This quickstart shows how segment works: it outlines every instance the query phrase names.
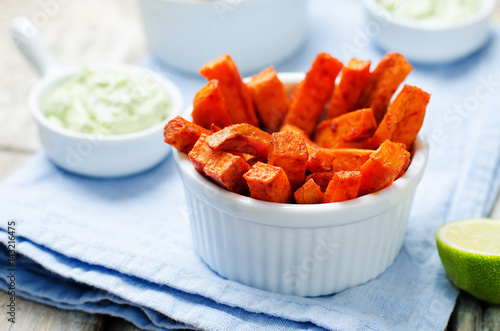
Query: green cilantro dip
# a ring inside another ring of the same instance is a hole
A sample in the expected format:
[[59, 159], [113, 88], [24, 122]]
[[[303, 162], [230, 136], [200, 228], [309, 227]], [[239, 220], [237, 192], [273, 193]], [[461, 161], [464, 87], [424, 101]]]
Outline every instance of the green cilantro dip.
[[483, 4], [483, 0], [377, 0], [377, 3], [396, 16], [422, 21], [429, 22], [439, 23], [443, 22], [448, 23], [460, 21], [469, 17], [477, 13]]
[[152, 75], [143, 74], [117, 70], [111, 70], [93, 71], [86, 68], [83, 72], [72, 76], [48, 94], [42, 102], [42, 111], [49, 121], [64, 128], [82, 133], [111, 135], [131, 133], [146, 129], [165, 120], [169, 112], [169, 98], [167, 92]]

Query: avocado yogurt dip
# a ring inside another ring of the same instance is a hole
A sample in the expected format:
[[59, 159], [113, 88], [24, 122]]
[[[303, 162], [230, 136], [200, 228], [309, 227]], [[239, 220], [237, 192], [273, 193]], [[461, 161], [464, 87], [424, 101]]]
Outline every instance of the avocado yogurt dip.
[[71, 76], [47, 95], [42, 102], [42, 111], [49, 121], [61, 127], [74, 131], [91, 134], [117, 135], [131, 133], [143, 130], [162, 122], [167, 119], [170, 108], [169, 97], [166, 91], [152, 75], [142, 74], [123, 70], [99, 70], [93, 71], [85, 68], [82, 72]]
[[448, 23], [457, 22], [468, 18], [478, 12], [483, 4], [483, 0], [377, 0], [377, 3], [396, 16], [425, 22], [442, 23]]

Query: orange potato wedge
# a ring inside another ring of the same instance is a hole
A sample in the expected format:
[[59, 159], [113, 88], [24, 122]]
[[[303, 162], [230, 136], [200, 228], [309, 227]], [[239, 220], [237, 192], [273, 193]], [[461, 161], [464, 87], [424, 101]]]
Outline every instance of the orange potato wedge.
[[304, 183], [301, 187], [294, 192], [294, 199], [297, 204], [317, 204], [323, 202], [324, 195], [320, 187], [315, 183], [313, 179], [310, 179]]
[[399, 144], [387, 140], [380, 145], [380, 146], [360, 168], [360, 171], [362, 175], [358, 196], [373, 193], [390, 185], [400, 175], [402, 170], [409, 165], [410, 159], [410, 153]]
[[370, 155], [374, 152], [374, 150], [364, 149], [335, 149], [334, 152], [335, 158], [331, 164], [331, 171], [356, 171], [360, 169], [361, 165], [365, 163], [369, 159]]
[[316, 129], [314, 140], [317, 145], [327, 148], [340, 148], [351, 147], [345, 143], [370, 138], [377, 128], [377, 125], [371, 108], [366, 108], [347, 113], [335, 118], [321, 122]]
[[268, 161], [269, 164], [281, 167], [287, 175], [293, 191], [294, 191], [304, 183], [304, 181], [308, 159], [308, 153], [306, 144], [300, 133], [291, 131], [274, 132], [271, 136], [271, 141], [269, 146]]
[[230, 191], [241, 194], [245, 194], [248, 190], [246, 182], [243, 178], [243, 174], [251, 168], [242, 157], [229, 153], [211, 148], [206, 141], [208, 136], [206, 134], [202, 134], [191, 151], [189, 152], [188, 156], [195, 167], [200, 173], [203, 173], [210, 178], [216, 183]]
[[[192, 123], [178, 117], [168, 123], [164, 130], [165, 142], [186, 153], [197, 170], [219, 185], [233, 192], [249, 195], [256, 199], [280, 203], [314, 204], [343, 201], [376, 192], [390, 185], [405, 173], [411, 161], [410, 149], [423, 123], [430, 95], [417, 87], [405, 85], [390, 104], [395, 92], [413, 68], [400, 53], [387, 53], [370, 74], [370, 61], [351, 59], [344, 69], [341, 62], [325, 53], [319, 53], [304, 79], [291, 91], [279, 79], [273, 67], [266, 68], [244, 83], [234, 62], [228, 55], [224, 55], [202, 66], [199, 73], [209, 80], [193, 99]], [[335, 79], [342, 70], [339, 85], [335, 87]], [[318, 124], [320, 118], [327, 119]]]
[[285, 124], [291, 124], [297, 126], [305, 131], [308, 136], [312, 134], [317, 122], [323, 111], [326, 103], [330, 97], [335, 85], [335, 80], [342, 67], [342, 63], [336, 59], [325, 53], [320, 53], [314, 61], [311, 68], [306, 75], [305, 79], [297, 86], [292, 96], [287, 114], [284, 121]]
[[166, 123], [164, 130], [164, 141], [178, 150], [184, 153], [188, 153], [193, 147], [197, 141], [201, 134], [210, 134], [210, 131], [198, 125], [186, 120], [180, 116], [178, 116]]
[[342, 70], [342, 74], [340, 82], [335, 88], [328, 109], [327, 119], [331, 119], [352, 111], [356, 110], [358, 101], [362, 91], [369, 80], [370, 74], [370, 61], [364, 61], [353, 58], [349, 62]]
[[389, 108], [370, 141], [370, 144], [376, 148], [383, 142], [387, 140], [398, 143], [403, 143], [410, 149], [423, 123], [427, 106], [431, 96], [417, 87], [408, 85], [405, 85]]
[[306, 144], [308, 151], [308, 153], [311, 153], [320, 147], [310, 139], [308, 135], [303, 130], [296, 126], [289, 124], [283, 124], [279, 132], [287, 131], [291, 131], [299, 133], [304, 140]]
[[214, 133], [220, 131], [222, 128], [213, 124], [212, 124], [210, 128], [211, 133]]
[[279, 79], [273, 67], [270, 67], [253, 76], [251, 80], [246, 84], [250, 93], [252, 99], [258, 116], [263, 126], [262, 128], [270, 133], [278, 131], [285, 117], [288, 107], [288, 100], [285, 88], [283, 84]]
[[323, 202], [327, 203], [344, 201], [356, 198], [357, 197], [362, 177], [361, 172], [357, 171], [343, 171], [339, 172], [335, 172], [325, 191], [324, 196]]
[[253, 165], [251, 169], [244, 174], [243, 177], [246, 181], [250, 190], [251, 197], [257, 199], [272, 202], [281, 203], [285, 203], [290, 201], [292, 194], [291, 187], [286, 174], [282, 168], [261, 162], [258, 162]]
[[310, 150], [307, 166], [307, 170], [312, 173], [317, 172], [344, 171], [352, 171], [359, 170], [360, 166], [366, 162], [374, 151], [375, 150], [361, 149], [332, 149], [320, 148], [313, 151]]
[[210, 80], [207, 85], [197, 92], [194, 98], [192, 116], [193, 122], [205, 128], [210, 129], [213, 125], [219, 128], [223, 128], [232, 124], [233, 124], [228, 114], [222, 93], [219, 84], [218, 80]]
[[247, 87], [242, 81], [241, 76], [235, 63], [229, 55], [223, 55], [218, 58], [202, 66], [200, 70], [200, 74], [209, 80], [218, 80], [225, 103], [228, 114], [233, 123], [248, 123], [258, 127], [258, 121], [252, 101]]
[[316, 172], [318, 173], [313, 173], [307, 176], [305, 180], [306, 182], [312, 179], [321, 189], [324, 193], [328, 185], [334, 174], [334, 172]]
[[220, 130], [207, 137], [207, 142], [210, 147], [216, 149], [229, 152], [238, 152], [252, 155], [261, 160], [267, 160], [271, 135], [250, 124], [243, 123], [239, 124], [235, 124]]
[[396, 53], [386, 53], [372, 73], [369, 80], [360, 96], [357, 109], [372, 107], [377, 124], [381, 121], [384, 116], [391, 99], [399, 86], [404, 80], [413, 68], [407, 61], [403, 55]]

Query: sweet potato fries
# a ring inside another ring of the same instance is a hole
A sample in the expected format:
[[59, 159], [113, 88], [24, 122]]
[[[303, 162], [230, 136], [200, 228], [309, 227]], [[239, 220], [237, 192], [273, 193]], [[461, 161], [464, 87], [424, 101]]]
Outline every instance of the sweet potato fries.
[[[196, 170], [217, 184], [235, 193], [270, 202], [308, 204], [340, 202], [376, 192], [390, 185], [405, 173], [411, 161], [410, 151], [423, 122], [430, 95], [415, 86], [404, 85], [391, 104], [391, 99], [412, 68], [402, 54], [387, 53], [371, 73], [369, 61], [353, 59], [344, 67], [342, 63], [328, 54], [321, 52], [313, 62], [303, 81], [297, 84], [289, 99], [284, 86], [273, 67], [265, 69], [244, 83], [235, 64], [228, 55], [224, 55], [202, 66], [200, 72], [209, 81], [194, 97], [192, 114], [193, 122], [177, 117], [166, 124], [164, 134], [165, 142], [182, 152], [187, 153]], [[340, 74], [339, 84], [335, 86], [336, 77]]]

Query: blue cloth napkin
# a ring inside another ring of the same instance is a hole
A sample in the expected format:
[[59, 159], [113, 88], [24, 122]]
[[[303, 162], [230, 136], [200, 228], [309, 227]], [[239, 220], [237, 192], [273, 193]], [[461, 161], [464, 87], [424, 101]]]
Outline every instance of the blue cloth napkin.
[[[499, 30], [495, 30], [488, 46], [464, 60], [450, 65], [435, 67], [416, 67], [406, 81], [432, 94], [424, 126], [431, 145], [430, 159], [424, 176], [417, 190], [403, 248], [393, 264], [382, 275], [367, 283], [334, 295], [315, 298], [288, 296], [262, 291], [220, 278], [203, 263], [193, 250], [183, 189], [171, 156], [152, 170], [135, 176], [119, 179], [91, 179], [67, 173], [51, 163], [43, 152], [38, 153], [17, 171], [0, 183], [0, 256], [0, 270], [16, 269], [16, 295], [65, 309], [77, 309], [123, 317], [144, 329], [193, 328], [215, 330], [257, 329], [278, 330], [300, 329], [441, 330], [446, 326], [458, 292], [445, 275], [436, 250], [434, 233], [438, 226], [449, 220], [488, 215], [500, 187], [500, 55]], [[359, 36], [364, 27], [360, 3], [349, 1], [318, 0], [310, 2], [310, 29], [308, 42], [298, 54], [276, 67], [278, 71], [306, 71], [318, 51], [326, 51], [344, 61], [353, 56], [378, 62], [384, 53], [369, 43], [359, 43]], [[174, 80], [181, 88], [187, 105], [204, 82], [202, 78], [185, 76], [151, 57], [140, 63]], [[8, 221], [14, 220], [17, 257], [13, 268], [7, 259]], [[0, 287], [7, 292], [10, 282], [7, 272], [1, 272]]]

